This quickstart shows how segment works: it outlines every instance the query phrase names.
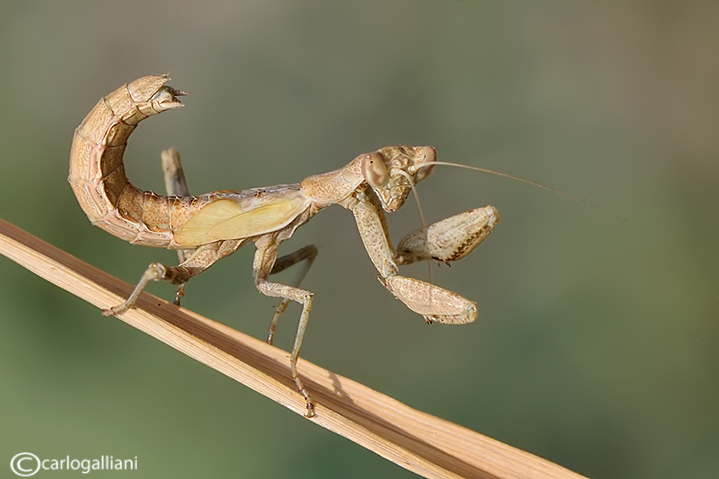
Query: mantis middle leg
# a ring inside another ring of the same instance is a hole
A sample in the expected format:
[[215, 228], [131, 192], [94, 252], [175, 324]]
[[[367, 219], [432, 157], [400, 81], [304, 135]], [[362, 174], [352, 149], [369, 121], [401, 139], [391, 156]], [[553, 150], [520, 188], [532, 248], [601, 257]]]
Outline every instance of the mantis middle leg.
[[274, 282], [268, 280], [269, 275], [280, 271], [306, 258], [307, 263], [301, 277], [305, 274], [317, 253], [316, 247], [309, 246], [289, 255], [284, 256], [278, 260], [277, 257], [279, 244], [276, 233], [262, 236], [255, 241], [257, 249], [253, 263], [253, 273], [257, 289], [266, 296], [282, 298], [283, 300], [278, 307], [271, 325], [270, 338], [271, 339], [279, 317], [290, 300], [302, 304], [302, 310], [294, 343], [290, 357], [291, 375], [300, 393], [304, 396], [307, 406], [306, 417], [314, 417], [314, 407], [309, 394], [298, 375], [297, 364], [312, 305], [312, 301], [314, 293], [297, 287]]
[[[306, 261], [302, 269], [299, 273], [293, 286], [298, 287], [304, 278], [315, 259], [318, 253], [316, 246], [312, 245], [308, 245], [296, 251], [283, 256], [277, 259], [270, 273], [270, 275], [280, 272], [296, 264], [301, 261]], [[275, 309], [275, 313], [270, 326], [267, 341], [268, 344], [272, 344], [279, 319], [286, 309], [290, 300], [285, 297], [278, 305]]]

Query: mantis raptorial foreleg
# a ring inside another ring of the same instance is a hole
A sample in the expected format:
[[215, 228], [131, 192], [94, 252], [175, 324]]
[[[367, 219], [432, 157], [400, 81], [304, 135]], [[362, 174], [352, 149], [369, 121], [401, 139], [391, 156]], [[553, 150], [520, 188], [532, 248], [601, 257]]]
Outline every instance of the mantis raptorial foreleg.
[[463, 258], [481, 243], [499, 222], [499, 215], [493, 205], [481, 208], [476, 208], [447, 218], [419, 229], [405, 236], [399, 243], [396, 249], [396, 262], [400, 265], [410, 264], [418, 261], [432, 259], [448, 264]]
[[[379, 279], [390, 292], [412, 310], [424, 316], [426, 322], [438, 322], [448, 324], [461, 324], [474, 321], [477, 313], [477, 305], [455, 293], [423, 281], [398, 275], [397, 263], [407, 264], [424, 259], [435, 259], [447, 262], [464, 257], [484, 239], [498, 222], [499, 216], [493, 207], [480, 208], [456, 215], [411, 233], [400, 242], [401, 253], [397, 253], [391, 243], [383, 210], [377, 207], [375, 197], [360, 190], [345, 204], [353, 213], [366, 250], [379, 273]], [[461, 223], [462, 228], [456, 227]]]

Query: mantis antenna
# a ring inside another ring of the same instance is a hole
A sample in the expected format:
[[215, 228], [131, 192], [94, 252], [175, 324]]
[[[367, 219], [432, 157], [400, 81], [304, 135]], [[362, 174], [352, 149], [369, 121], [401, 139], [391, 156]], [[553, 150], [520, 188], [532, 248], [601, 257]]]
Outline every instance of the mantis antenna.
[[416, 166], [417, 170], [421, 168], [440, 165], [456, 167], [473, 170], [494, 175], [511, 179], [544, 189], [551, 192], [565, 197], [576, 202], [582, 203], [615, 219], [622, 221], [626, 220], [626, 218], [621, 217], [607, 211], [592, 203], [572, 194], [563, 191], [535, 181], [503, 172], [481, 167], [449, 162], [437, 161], [420, 164]]
[[[426, 222], [421, 205], [418, 193], [414, 182], [409, 174], [401, 170], [397, 170], [402, 176], [406, 177], [410, 185], [416, 204], [422, 228], [426, 227]], [[428, 272], [428, 279], [431, 284], [433, 282], [432, 265], [432, 260], [427, 258]]]

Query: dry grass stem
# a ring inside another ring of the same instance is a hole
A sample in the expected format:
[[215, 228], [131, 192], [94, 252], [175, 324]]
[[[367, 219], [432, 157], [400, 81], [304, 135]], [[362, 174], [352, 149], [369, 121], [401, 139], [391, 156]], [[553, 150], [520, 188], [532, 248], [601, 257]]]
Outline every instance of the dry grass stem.
[[[316, 404], [316, 417], [309, 420], [343, 436], [393, 462], [422, 476], [448, 478], [558, 478], [575, 479], [583, 477], [557, 465], [447, 421], [413, 409], [376, 391], [300, 359], [299, 368], [304, 382]], [[144, 292], [135, 308], [121, 315], [119, 319], [262, 394], [302, 416], [305, 411], [305, 401], [297, 391], [290, 377], [288, 353], [190, 311], [177, 307]], [[93, 267], [0, 219], [0, 252], [41, 277], [100, 308], [107, 308], [123, 301], [132, 290], [132, 286]]]

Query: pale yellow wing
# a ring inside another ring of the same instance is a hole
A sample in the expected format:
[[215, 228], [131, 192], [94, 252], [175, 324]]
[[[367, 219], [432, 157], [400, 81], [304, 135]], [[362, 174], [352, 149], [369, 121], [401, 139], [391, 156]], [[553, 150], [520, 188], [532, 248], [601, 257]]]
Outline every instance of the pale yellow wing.
[[181, 246], [197, 246], [221, 240], [241, 239], [271, 232], [282, 228], [292, 222], [308, 205], [308, 201], [300, 195], [291, 194], [286, 196], [277, 196], [265, 198], [258, 202], [240, 201], [233, 199], [219, 199], [207, 205], [189, 220], [175, 235], [175, 241]]

